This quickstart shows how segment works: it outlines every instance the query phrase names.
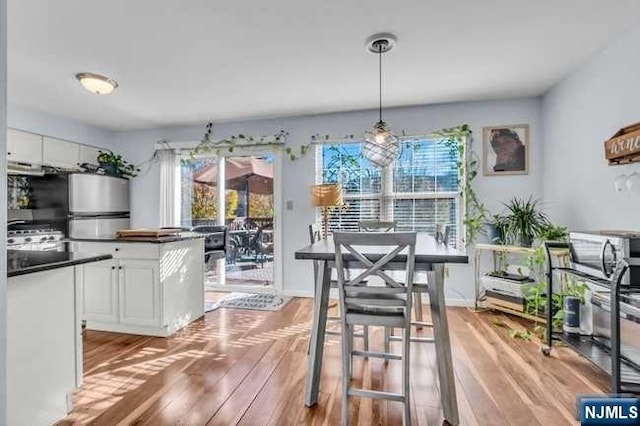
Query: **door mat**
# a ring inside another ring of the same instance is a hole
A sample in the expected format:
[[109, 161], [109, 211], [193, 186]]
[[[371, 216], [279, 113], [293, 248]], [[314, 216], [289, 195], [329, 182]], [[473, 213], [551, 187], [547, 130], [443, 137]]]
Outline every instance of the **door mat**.
[[220, 307], [220, 303], [218, 301], [206, 300], [205, 299], [204, 311], [205, 313], [208, 312], [214, 311]]
[[249, 293], [233, 292], [218, 302], [221, 307], [258, 310], [262, 310], [277, 311], [282, 309], [292, 298], [270, 293], [259, 293], [255, 294]]

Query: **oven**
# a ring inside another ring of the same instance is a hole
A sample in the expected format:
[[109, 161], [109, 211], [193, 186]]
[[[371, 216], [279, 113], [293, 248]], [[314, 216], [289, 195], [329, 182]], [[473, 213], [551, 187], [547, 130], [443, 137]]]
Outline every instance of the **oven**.
[[[618, 261], [624, 258], [640, 256], [640, 234], [623, 231], [594, 231], [592, 232], [570, 232], [569, 237], [571, 248], [572, 268], [594, 277], [605, 279], [611, 279]], [[640, 269], [631, 267], [626, 273], [620, 284], [627, 285], [631, 284], [640, 286]]]

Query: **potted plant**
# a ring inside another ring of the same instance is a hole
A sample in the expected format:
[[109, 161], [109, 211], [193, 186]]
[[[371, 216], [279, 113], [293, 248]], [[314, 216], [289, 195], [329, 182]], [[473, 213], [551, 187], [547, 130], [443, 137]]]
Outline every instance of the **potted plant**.
[[517, 197], [515, 197], [505, 204], [507, 212], [504, 217], [504, 222], [507, 239], [511, 242], [518, 245], [529, 247], [531, 246], [535, 238], [539, 236], [540, 232], [545, 226], [549, 224], [549, 220], [545, 214], [539, 211], [537, 207], [539, 201], [531, 197], [525, 200]]
[[495, 244], [505, 244], [505, 229], [506, 225], [504, 216], [497, 214], [493, 214], [488, 222], [486, 222], [486, 232], [489, 242]]
[[546, 223], [539, 229], [538, 237], [540, 241], [566, 241], [568, 237], [567, 229], [565, 226], [557, 225], [557, 226], [551, 223]]
[[133, 165], [124, 160], [121, 155], [117, 155], [109, 151], [99, 151], [97, 158], [100, 168], [107, 174], [122, 177], [135, 177], [140, 170]]

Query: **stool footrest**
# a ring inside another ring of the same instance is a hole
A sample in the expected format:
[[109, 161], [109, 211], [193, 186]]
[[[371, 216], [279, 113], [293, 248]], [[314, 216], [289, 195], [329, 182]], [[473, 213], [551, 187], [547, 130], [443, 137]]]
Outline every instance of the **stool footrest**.
[[[410, 340], [411, 342], [424, 343], [435, 343], [435, 339], [430, 337], [411, 337]], [[389, 340], [394, 341], [401, 341], [404, 339], [400, 336], [389, 336]]]
[[365, 390], [361, 389], [352, 388], [348, 390], [348, 396], [354, 396], [367, 398], [378, 399], [383, 399], [395, 401], [400, 402], [404, 402], [405, 398], [403, 395], [399, 394], [381, 391]]
[[[326, 330], [325, 333], [327, 335], [335, 335], [339, 336], [343, 334], [339, 331], [330, 330]], [[366, 334], [362, 333], [354, 333], [354, 335], [352, 336], [359, 338], [364, 338]]]
[[367, 357], [387, 359], [400, 360], [402, 360], [402, 357], [400, 355], [388, 353], [380, 352], [374, 352], [357, 350], [353, 350], [351, 353], [356, 356]]

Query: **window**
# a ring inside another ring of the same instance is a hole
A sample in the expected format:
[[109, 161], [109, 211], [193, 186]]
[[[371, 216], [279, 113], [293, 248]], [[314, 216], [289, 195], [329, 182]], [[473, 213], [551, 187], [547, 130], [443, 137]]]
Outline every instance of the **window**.
[[396, 222], [398, 230], [410, 230], [435, 234], [437, 225], [450, 227], [449, 242], [455, 243], [459, 230], [459, 204], [457, 158], [455, 152], [439, 140], [420, 138], [406, 138], [401, 141], [401, 154], [391, 165], [383, 169], [373, 165], [361, 156], [361, 142], [328, 145], [318, 145], [318, 181], [325, 183], [341, 183], [343, 187], [343, 197], [347, 208], [333, 210], [330, 216], [329, 224], [330, 230], [357, 230], [359, 220], [392, 220]]

